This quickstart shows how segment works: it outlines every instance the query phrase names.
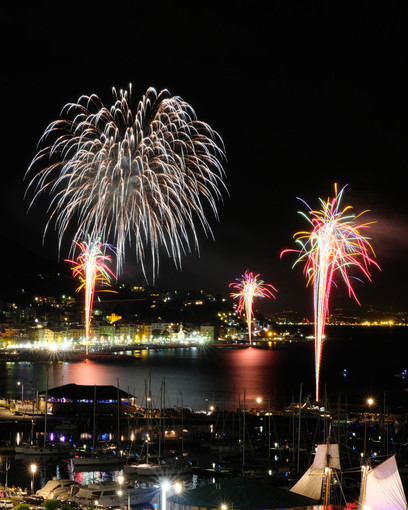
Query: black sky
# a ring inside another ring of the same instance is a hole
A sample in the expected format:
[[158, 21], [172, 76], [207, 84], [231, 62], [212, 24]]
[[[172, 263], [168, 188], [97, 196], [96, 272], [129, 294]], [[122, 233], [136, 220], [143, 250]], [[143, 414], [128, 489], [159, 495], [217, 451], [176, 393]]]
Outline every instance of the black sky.
[[[406, 202], [407, 172], [407, 5], [403, 2], [326, 2], [248, 2], [237, 8], [236, 4], [189, 2], [122, 2], [114, 4], [69, 3], [61, 13], [43, 4], [8, 6], [2, 15], [7, 31], [2, 30], [3, 110], [3, 155], [1, 201], [3, 269], [17, 262], [29, 267], [29, 259], [19, 260], [24, 248], [57, 261], [58, 255], [56, 235], [51, 232], [42, 243], [42, 236], [47, 217], [45, 209], [37, 206], [27, 215], [28, 200], [24, 200], [24, 173], [35, 154], [37, 141], [49, 122], [58, 118], [62, 106], [84, 94], [97, 93], [109, 106], [112, 87], [127, 88], [131, 82], [134, 96], [142, 96], [148, 87], [165, 88], [189, 102], [201, 120], [209, 123], [225, 141], [228, 194], [219, 208], [219, 222], [210, 218], [215, 240], [201, 236], [201, 253], [184, 256], [181, 273], [162, 257], [159, 285], [166, 287], [204, 288], [228, 294], [228, 284], [248, 269], [261, 274], [262, 279], [278, 287], [277, 300], [270, 303], [271, 309], [296, 308], [310, 312], [311, 296], [300, 267], [292, 269], [293, 257], [280, 258], [280, 251], [293, 245], [292, 235], [306, 226], [297, 211], [303, 208], [297, 196], [316, 208], [319, 200], [332, 195], [334, 182], [347, 186], [343, 200], [359, 211], [369, 208], [371, 217], [377, 221], [370, 232], [382, 272], [373, 269], [373, 283], [356, 286], [362, 305], [395, 310], [407, 310], [408, 207]], [[123, 276], [141, 282], [141, 272], [129, 256]], [[334, 291], [336, 304], [352, 304], [339, 287]]]

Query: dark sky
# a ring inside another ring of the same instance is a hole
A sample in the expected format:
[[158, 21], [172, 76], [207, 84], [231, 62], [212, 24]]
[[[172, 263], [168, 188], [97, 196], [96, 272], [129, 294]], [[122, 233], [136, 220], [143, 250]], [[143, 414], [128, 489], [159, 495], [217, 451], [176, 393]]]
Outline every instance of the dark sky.
[[[403, 2], [330, 2], [325, 6], [317, 2], [248, 2], [241, 4], [186, 2], [122, 2], [105, 6], [71, 2], [59, 13], [42, 4], [8, 6], [3, 13], [2, 49], [3, 101], [3, 185], [1, 189], [2, 253], [4, 270], [11, 264], [31, 265], [25, 250], [43, 254], [50, 260], [58, 260], [57, 238], [53, 231], [42, 241], [47, 215], [45, 209], [37, 206], [28, 215], [23, 176], [36, 151], [36, 144], [48, 123], [58, 118], [62, 106], [84, 94], [96, 93], [110, 106], [112, 87], [127, 88], [131, 82], [134, 96], [142, 96], [148, 87], [165, 88], [187, 101], [195, 110], [199, 119], [209, 123], [225, 141], [228, 194], [219, 206], [219, 222], [209, 217], [216, 240], [200, 237], [201, 253], [184, 256], [181, 273], [162, 257], [158, 284], [165, 287], [203, 288], [228, 294], [228, 284], [249, 269], [278, 288], [277, 300], [269, 303], [270, 309], [294, 308], [311, 311], [311, 289], [306, 289], [301, 267], [292, 268], [293, 256], [279, 257], [282, 249], [294, 247], [292, 235], [307, 225], [296, 211], [305, 209], [296, 197], [300, 197], [316, 209], [319, 199], [332, 196], [334, 183], [347, 186], [343, 200], [358, 212], [370, 208], [370, 217], [377, 220], [370, 233], [382, 272], [373, 269], [372, 282], [356, 286], [362, 306], [407, 311], [408, 208], [406, 203], [407, 173], [407, 5]], [[125, 264], [123, 277], [142, 282], [140, 270], [129, 256]], [[351, 305], [342, 284], [334, 292], [334, 305]]]

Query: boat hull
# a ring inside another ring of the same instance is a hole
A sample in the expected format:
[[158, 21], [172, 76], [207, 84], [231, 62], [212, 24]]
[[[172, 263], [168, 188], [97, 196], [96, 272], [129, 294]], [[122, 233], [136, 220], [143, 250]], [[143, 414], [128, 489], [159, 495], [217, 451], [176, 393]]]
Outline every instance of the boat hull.
[[122, 494], [118, 496], [118, 487], [115, 483], [110, 486], [104, 486], [95, 484], [97, 485], [84, 486], [73, 499], [76, 503], [89, 508], [96, 505], [104, 507], [117, 507], [121, 505], [134, 507], [138, 507], [141, 505], [149, 504], [159, 491], [158, 487], [130, 487], [122, 490]]

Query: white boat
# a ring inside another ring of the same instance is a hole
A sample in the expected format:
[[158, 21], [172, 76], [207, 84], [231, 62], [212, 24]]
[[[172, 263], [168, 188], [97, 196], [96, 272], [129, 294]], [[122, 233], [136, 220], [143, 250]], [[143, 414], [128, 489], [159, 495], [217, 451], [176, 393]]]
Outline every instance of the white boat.
[[75, 481], [67, 479], [63, 479], [59, 480], [54, 477], [46, 483], [44, 487], [36, 491], [36, 495], [41, 497], [45, 499], [58, 499], [62, 498], [65, 499], [73, 496], [76, 490], [77, 490], [81, 487], [79, 483]]
[[139, 463], [130, 463], [125, 465], [123, 469], [124, 473], [130, 474], [131, 473], [139, 475], [156, 475], [162, 472], [163, 467], [159, 464], [143, 463], [137, 464]]
[[374, 468], [367, 466], [363, 466], [362, 475], [362, 481], [358, 508], [374, 510], [407, 510], [407, 502], [396, 461], [395, 455], [389, 458]]
[[185, 473], [191, 470], [190, 466], [186, 464], [176, 464], [178, 463], [171, 464], [137, 463], [127, 463], [123, 469], [124, 473], [129, 474], [134, 474], [140, 476], [169, 476], [178, 474]]
[[95, 454], [97, 455], [76, 455], [72, 456], [72, 461], [75, 467], [84, 467], [89, 466], [93, 467], [114, 465], [115, 466], [122, 466], [126, 461], [125, 457], [121, 457], [113, 455]]
[[15, 446], [15, 453], [18, 455], [63, 455], [69, 453], [69, 447], [65, 445], [61, 444], [55, 444], [57, 445], [51, 444], [53, 445], [48, 445], [44, 446], [40, 445], [25, 445]]
[[82, 486], [72, 500], [89, 508], [94, 506], [111, 507], [117, 507], [121, 505], [125, 506], [129, 505], [133, 507], [139, 505], [148, 504], [159, 491], [160, 489], [154, 486], [145, 487], [126, 485], [119, 488], [118, 484], [113, 482], [101, 482], [99, 483]]

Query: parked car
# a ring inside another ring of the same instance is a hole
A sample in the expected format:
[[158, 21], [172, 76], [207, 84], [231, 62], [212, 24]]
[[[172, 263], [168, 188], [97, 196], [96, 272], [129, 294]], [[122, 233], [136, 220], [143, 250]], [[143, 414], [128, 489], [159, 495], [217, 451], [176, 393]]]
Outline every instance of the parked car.
[[0, 502], [0, 508], [3, 509], [13, 509], [14, 507], [13, 502], [11, 500], [1, 499]]

